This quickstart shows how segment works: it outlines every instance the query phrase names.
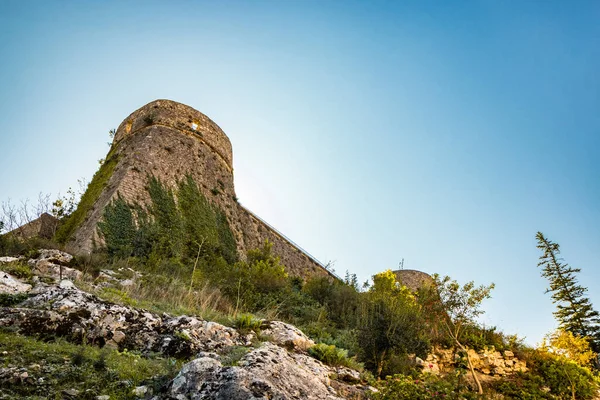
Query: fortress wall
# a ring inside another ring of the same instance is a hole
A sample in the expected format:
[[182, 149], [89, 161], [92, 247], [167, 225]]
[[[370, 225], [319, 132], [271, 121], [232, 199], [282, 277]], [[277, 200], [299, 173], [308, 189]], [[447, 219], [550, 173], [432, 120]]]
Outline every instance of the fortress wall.
[[204, 114], [186, 105], [167, 100], [156, 100], [142, 107], [134, 112], [123, 121], [119, 127], [114, 138], [114, 143], [116, 144], [128, 136], [151, 125], [170, 127], [178, 130], [185, 134], [196, 136], [215, 151], [223, 160], [231, 172], [233, 168], [232, 157], [232, 147], [230, 141], [220, 127]]
[[204, 195], [223, 210], [229, 221], [233, 222], [231, 227], [237, 242], [242, 241], [241, 228], [235, 222], [239, 220], [235, 214], [236, 209], [235, 194], [233, 183], [233, 176], [219, 154], [196, 137], [184, 134], [177, 130], [160, 125], [150, 125], [126, 136], [116, 143], [115, 154], [119, 161], [109, 182], [86, 221], [76, 233], [74, 246], [78, 252], [90, 252], [94, 240], [98, 244], [102, 243], [96, 232], [97, 223], [101, 220], [104, 207], [113, 199], [119, 195], [131, 203], [147, 204], [150, 200], [147, 190], [148, 176], [155, 176], [169, 187], [175, 187], [177, 182], [189, 174], [195, 179]]
[[281, 259], [290, 275], [308, 276], [316, 274], [334, 276], [324, 269], [318, 261], [306, 254], [281, 234], [240, 205], [235, 194], [232, 166], [232, 149], [228, 138], [217, 125], [201, 113], [185, 105], [165, 100], [157, 100], [132, 113], [118, 128], [111, 151], [118, 161], [110, 180], [80, 228], [76, 231], [74, 240], [67, 245], [69, 250], [78, 253], [92, 252], [94, 243], [101, 245], [102, 241], [97, 232], [97, 223], [101, 220], [104, 207], [113, 199], [120, 195], [130, 203], [148, 204], [149, 196], [147, 189], [148, 176], [154, 176], [171, 188], [188, 173], [194, 178], [205, 197], [219, 207], [225, 214], [237, 243], [239, 257], [244, 258], [247, 250], [259, 247], [267, 240], [273, 243], [273, 250]]
[[305, 252], [282, 234], [262, 220], [254, 214], [242, 206], [238, 205], [239, 209], [238, 214], [242, 221], [242, 226], [246, 247], [250, 249], [259, 247], [267, 240], [273, 244], [273, 252], [279, 256], [289, 275], [294, 276], [304, 276], [313, 275], [330, 276], [337, 278], [334, 274], [324, 268], [320, 262]]

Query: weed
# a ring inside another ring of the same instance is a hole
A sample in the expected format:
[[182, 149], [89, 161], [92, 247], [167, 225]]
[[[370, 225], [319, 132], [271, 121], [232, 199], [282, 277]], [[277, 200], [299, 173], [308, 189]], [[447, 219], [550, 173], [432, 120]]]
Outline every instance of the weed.
[[308, 349], [308, 354], [317, 359], [330, 366], [344, 366], [362, 371], [362, 366], [353, 359], [348, 357], [348, 350], [338, 348], [335, 346], [321, 343], [313, 346]]
[[251, 314], [240, 314], [232, 320], [231, 324], [240, 331], [244, 333], [252, 331], [259, 333], [262, 324], [262, 320], [257, 318]]
[[20, 279], [30, 279], [33, 275], [31, 267], [29, 265], [16, 261], [18, 262], [4, 263], [0, 264], [0, 270], [4, 271], [13, 276]]

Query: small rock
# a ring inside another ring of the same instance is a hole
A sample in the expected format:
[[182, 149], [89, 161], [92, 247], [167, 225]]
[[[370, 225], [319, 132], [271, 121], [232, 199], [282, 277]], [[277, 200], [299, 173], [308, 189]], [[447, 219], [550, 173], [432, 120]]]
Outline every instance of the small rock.
[[135, 285], [135, 282], [131, 279], [126, 279], [119, 282], [122, 287], [131, 287]]
[[110, 400], [110, 396], [108, 395], [100, 395], [95, 397], [96, 400]]
[[36, 371], [40, 370], [41, 366], [38, 364], [32, 364], [28, 366], [28, 369], [35, 371]]
[[133, 389], [133, 394], [138, 397], [143, 397], [149, 392], [149, 388], [146, 386], [139, 386]]
[[117, 343], [120, 343], [126, 336], [124, 332], [116, 330], [118, 331], [114, 331], [113, 334], [112, 340]]
[[60, 282], [59, 287], [60, 287], [64, 289], [73, 288], [74, 286], [73, 282], [69, 280], [65, 279], [64, 279]]
[[14, 262], [19, 260], [19, 258], [11, 257], [8, 256], [4, 257], [0, 257], [0, 263], [9, 263]]
[[68, 395], [66, 396], [77, 397], [79, 395], [80, 391], [76, 389], [68, 389], [63, 391], [63, 394]]
[[345, 367], [338, 367], [336, 370], [336, 374], [338, 378], [339, 379], [343, 381], [351, 383], [355, 383], [360, 382], [361, 378], [360, 379], [360, 374], [358, 371]]

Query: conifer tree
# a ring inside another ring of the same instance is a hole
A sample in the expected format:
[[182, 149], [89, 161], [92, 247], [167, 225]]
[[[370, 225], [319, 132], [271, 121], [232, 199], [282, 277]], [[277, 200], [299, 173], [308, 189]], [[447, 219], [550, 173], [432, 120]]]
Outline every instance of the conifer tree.
[[559, 245], [546, 238], [542, 233], [538, 231], [536, 238], [538, 242], [537, 246], [543, 253], [538, 264], [542, 269], [542, 276], [549, 280], [549, 288], [545, 291], [551, 293], [552, 299], [558, 309], [553, 313], [559, 322], [560, 328], [578, 337], [588, 338], [592, 348], [597, 354], [600, 350], [600, 314], [594, 310], [589, 298], [584, 297], [588, 289], [578, 284], [576, 274], [580, 272], [580, 268], [572, 268], [559, 257], [560, 252]]

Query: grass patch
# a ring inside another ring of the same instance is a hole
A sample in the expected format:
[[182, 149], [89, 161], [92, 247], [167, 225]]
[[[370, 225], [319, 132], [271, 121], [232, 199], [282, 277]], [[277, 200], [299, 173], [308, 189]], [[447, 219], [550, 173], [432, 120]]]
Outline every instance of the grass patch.
[[114, 148], [108, 154], [105, 161], [94, 175], [79, 203], [76, 210], [63, 221], [61, 223], [56, 233], [55, 238], [56, 241], [63, 244], [70, 240], [78, 227], [79, 228], [83, 222], [109, 181], [119, 160], [118, 156], [114, 154]]
[[165, 313], [172, 315], [181, 315], [196, 316], [206, 320], [217, 322], [231, 326], [230, 314], [231, 306], [217, 289], [213, 288], [207, 284], [190, 289], [189, 283], [177, 277], [169, 277], [147, 274], [144, 278], [140, 278], [137, 284], [119, 289], [110, 287], [97, 290], [83, 282], [77, 283], [81, 288], [92, 293], [105, 300], [126, 306], [141, 308], [158, 314]]
[[4, 374], [0, 380], [0, 392], [8, 398], [55, 399], [62, 399], [64, 390], [78, 390], [78, 399], [92, 399], [100, 395], [109, 395], [111, 399], [134, 399], [131, 389], [142, 384], [157, 389], [165, 382], [175, 376], [182, 364], [172, 359], [157, 356], [145, 357], [133, 353], [72, 344], [62, 339], [50, 343], [12, 333], [0, 331], [0, 366], [7, 368], [11, 366], [26, 367], [26, 372], [21, 368], [15, 368], [15, 374]]

